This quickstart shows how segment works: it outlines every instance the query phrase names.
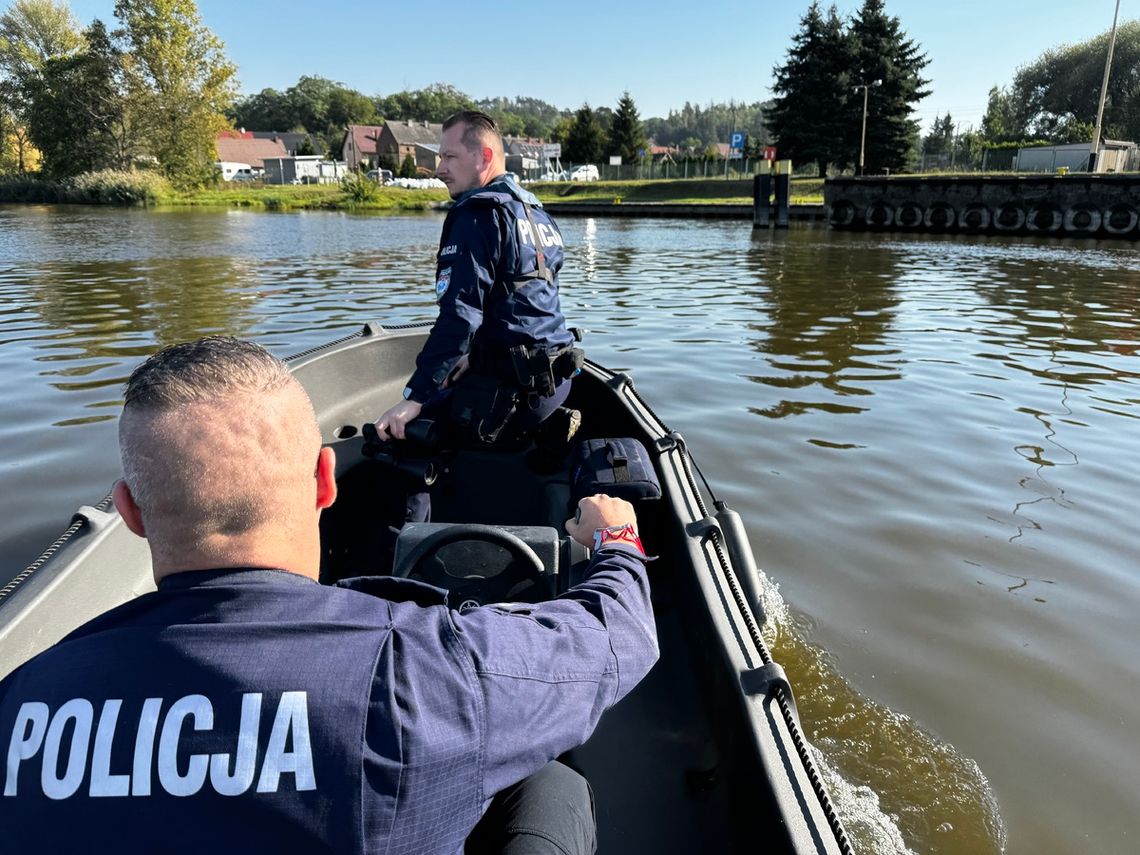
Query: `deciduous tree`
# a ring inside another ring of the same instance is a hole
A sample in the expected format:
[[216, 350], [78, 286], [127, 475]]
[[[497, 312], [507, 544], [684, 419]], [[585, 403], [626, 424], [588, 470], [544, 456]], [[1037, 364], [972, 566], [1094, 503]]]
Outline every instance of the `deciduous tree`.
[[107, 168], [127, 168], [136, 145], [131, 130], [131, 118], [123, 87], [123, 57], [101, 21], [96, 20], [84, 34], [85, 48], [73, 55], [49, 59], [27, 86], [29, 97], [27, 112], [29, 134], [43, 155], [42, 171], [49, 177], [60, 178]]
[[347, 124], [378, 124], [381, 120], [376, 111], [375, 102], [367, 96], [338, 82], [321, 77], [301, 76], [296, 83], [283, 92], [269, 88], [235, 102], [228, 114], [235, 126], [258, 131], [304, 131], [318, 135], [325, 152], [338, 149]]
[[[1106, 32], [1087, 41], [1046, 50], [1036, 61], [1019, 69], [1007, 94], [1016, 111], [995, 110], [995, 95], [991, 89], [990, 108], [983, 123], [988, 140], [1000, 141], [1001, 131], [1009, 138], [1039, 137], [1058, 142], [1091, 141], [1110, 35]], [[1128, 21], [1119, 26], [1113, 55], [1104, 114], [1103, 135], [1110, 138], [1140, 140], [1140, 21]]]
[[30, 98], [29, 88], [38, 81], [46, 62], [73, 54], [84, 44], [77, 24], [65, 2], [57, 3], [52, 0], [15, 0], [0, 18], [0, 163], [22, 173], [30, 170], [32, 158], [38, 162], [38, 155], [34, 153], [27, 126], [27, 109]]
[[923, 139], [923, 152], [929, 155], [949, 154], [953, 147], [955, 128], [953, 120], [949, 112], [945, 116], [936, 118], [932, 124], [930, 133]]
[[298, 121], [291, 108], [291, 103], [287, 95], [273, 88], [266, 88], [257, 93], [238, 99], [226, 114], [235, 127], [261, 131], [289, 131], [295, 128], [310, 132], [314, 129], [306, 127]]
[[15, 0], [4, 14], [0, 16], [0, 73], [21, 84], [40, 71], [48, 60], [73, 54], [84, 45], [79, 27], [66, 2], [57, 3], [53, 0]]
[[121, 23], [120, 32], [131, 57], [128, 66], [129, 97], [146, 124], [140, 127], [150, 153], [156, 158], [162, 172], [178, 185], [194, 185], [207, 181], [213, 174], [216, 134], [228, 125], [223, 112], [233, 103], [235, 66], [226, 58], [221, 40], [202, 24], [194, 0], [116, 0], [115, 15]]
[[989, 90], [987, 110], [982, 120], [982, 133], [986, 141], [992, 143], [1014, 142], [1025, 138], [1027, 134], [1027, 118], [1023, 109], [1018, 109], [1018, 105], [1005, 87], [994, 86]]
[[379, 113], [388, 119], [407, 120], [420, 120], [439, 123], [455, 112], [476, 107], [475, 102], [467, 95], [450, 84], [437, 83], [420, 90], [406, 91], [393, 94], [379, 100], [377, 107]]

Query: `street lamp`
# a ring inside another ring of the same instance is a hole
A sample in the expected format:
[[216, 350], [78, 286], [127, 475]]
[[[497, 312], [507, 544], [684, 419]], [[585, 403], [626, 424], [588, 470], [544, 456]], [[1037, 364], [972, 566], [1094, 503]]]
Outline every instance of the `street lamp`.
[[857, 93], [860, 88], [863, 90], [864, 98], [862, 120], [862, 125], [861, 140], [859, 158], [859, 176], [864, 174], [866, 132], [868, 108], [868, 92], [869, 88], [875, 88], [882, 85], [882, 80], [878, 79], [870, 83], [865, 83], [859, 84], [853, 89]]
[[1116, 0], [1114, 16], [1099, 99], [1093, 140], [1091, 145], [1088, 171], [1091, 173], [1095, 172], [1098, 157], [1103, 115], [1116, 36], [1118, 15], [1120, 2]]

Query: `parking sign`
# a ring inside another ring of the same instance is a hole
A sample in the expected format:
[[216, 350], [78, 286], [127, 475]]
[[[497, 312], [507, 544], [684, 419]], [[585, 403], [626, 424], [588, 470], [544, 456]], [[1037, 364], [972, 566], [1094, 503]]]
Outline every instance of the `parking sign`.
[[742, 149], [744, 145], [744, 132], [732, 132], [730, 139], [730, 148], [735, 149]]

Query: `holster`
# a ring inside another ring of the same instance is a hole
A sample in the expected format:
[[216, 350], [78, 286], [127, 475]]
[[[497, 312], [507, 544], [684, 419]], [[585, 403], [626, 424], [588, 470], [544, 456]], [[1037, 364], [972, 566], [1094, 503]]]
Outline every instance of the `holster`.
[[496, 377], [481, 373], [469, 373], [456, 384], [450, 399], [450, 421], [457, 432], [459, 440], [478, 445], [488, 445], [496, 442], [518, 408], [521, 395], [519, 391], [503, 384]]
[[561, 382], [576, 375], [584, 364], [584, 352], [579, 348], [570, 345], [550, 353], [538, 346], [519, 345], [503, 350], [488, 345], [477, 336], [472, 349], [471, 357], [472, 369], [498, 378], [501, 382], [517, 387], [521, 392], [542, 397], [550, 397]]

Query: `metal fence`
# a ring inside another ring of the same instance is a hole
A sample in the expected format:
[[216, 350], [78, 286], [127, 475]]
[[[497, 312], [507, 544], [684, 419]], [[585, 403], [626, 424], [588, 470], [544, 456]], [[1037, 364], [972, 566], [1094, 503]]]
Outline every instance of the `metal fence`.
[[[606, 163], [592, 164], [597, 168], [598, 180], [611, 181], [622, 181], [664, 179], [712, 179], [719, 178], [731, 180], [748, 179], [758, 171], [758, 165], [764, 161], [759, 158], [728, 159], [727, 167], [724, 159], [670, 161], [666, 160], [652, 161], [648, 159], [638, 164], [613, 165]], [[531, 170], [519, 177], [530, 180], [542, 180], [545, 175], [548, 181], [557, 176], [556, 180], [570, 180], [575, 169], [591, 164], [564, 163], [561, 170], [550, 168]]]

